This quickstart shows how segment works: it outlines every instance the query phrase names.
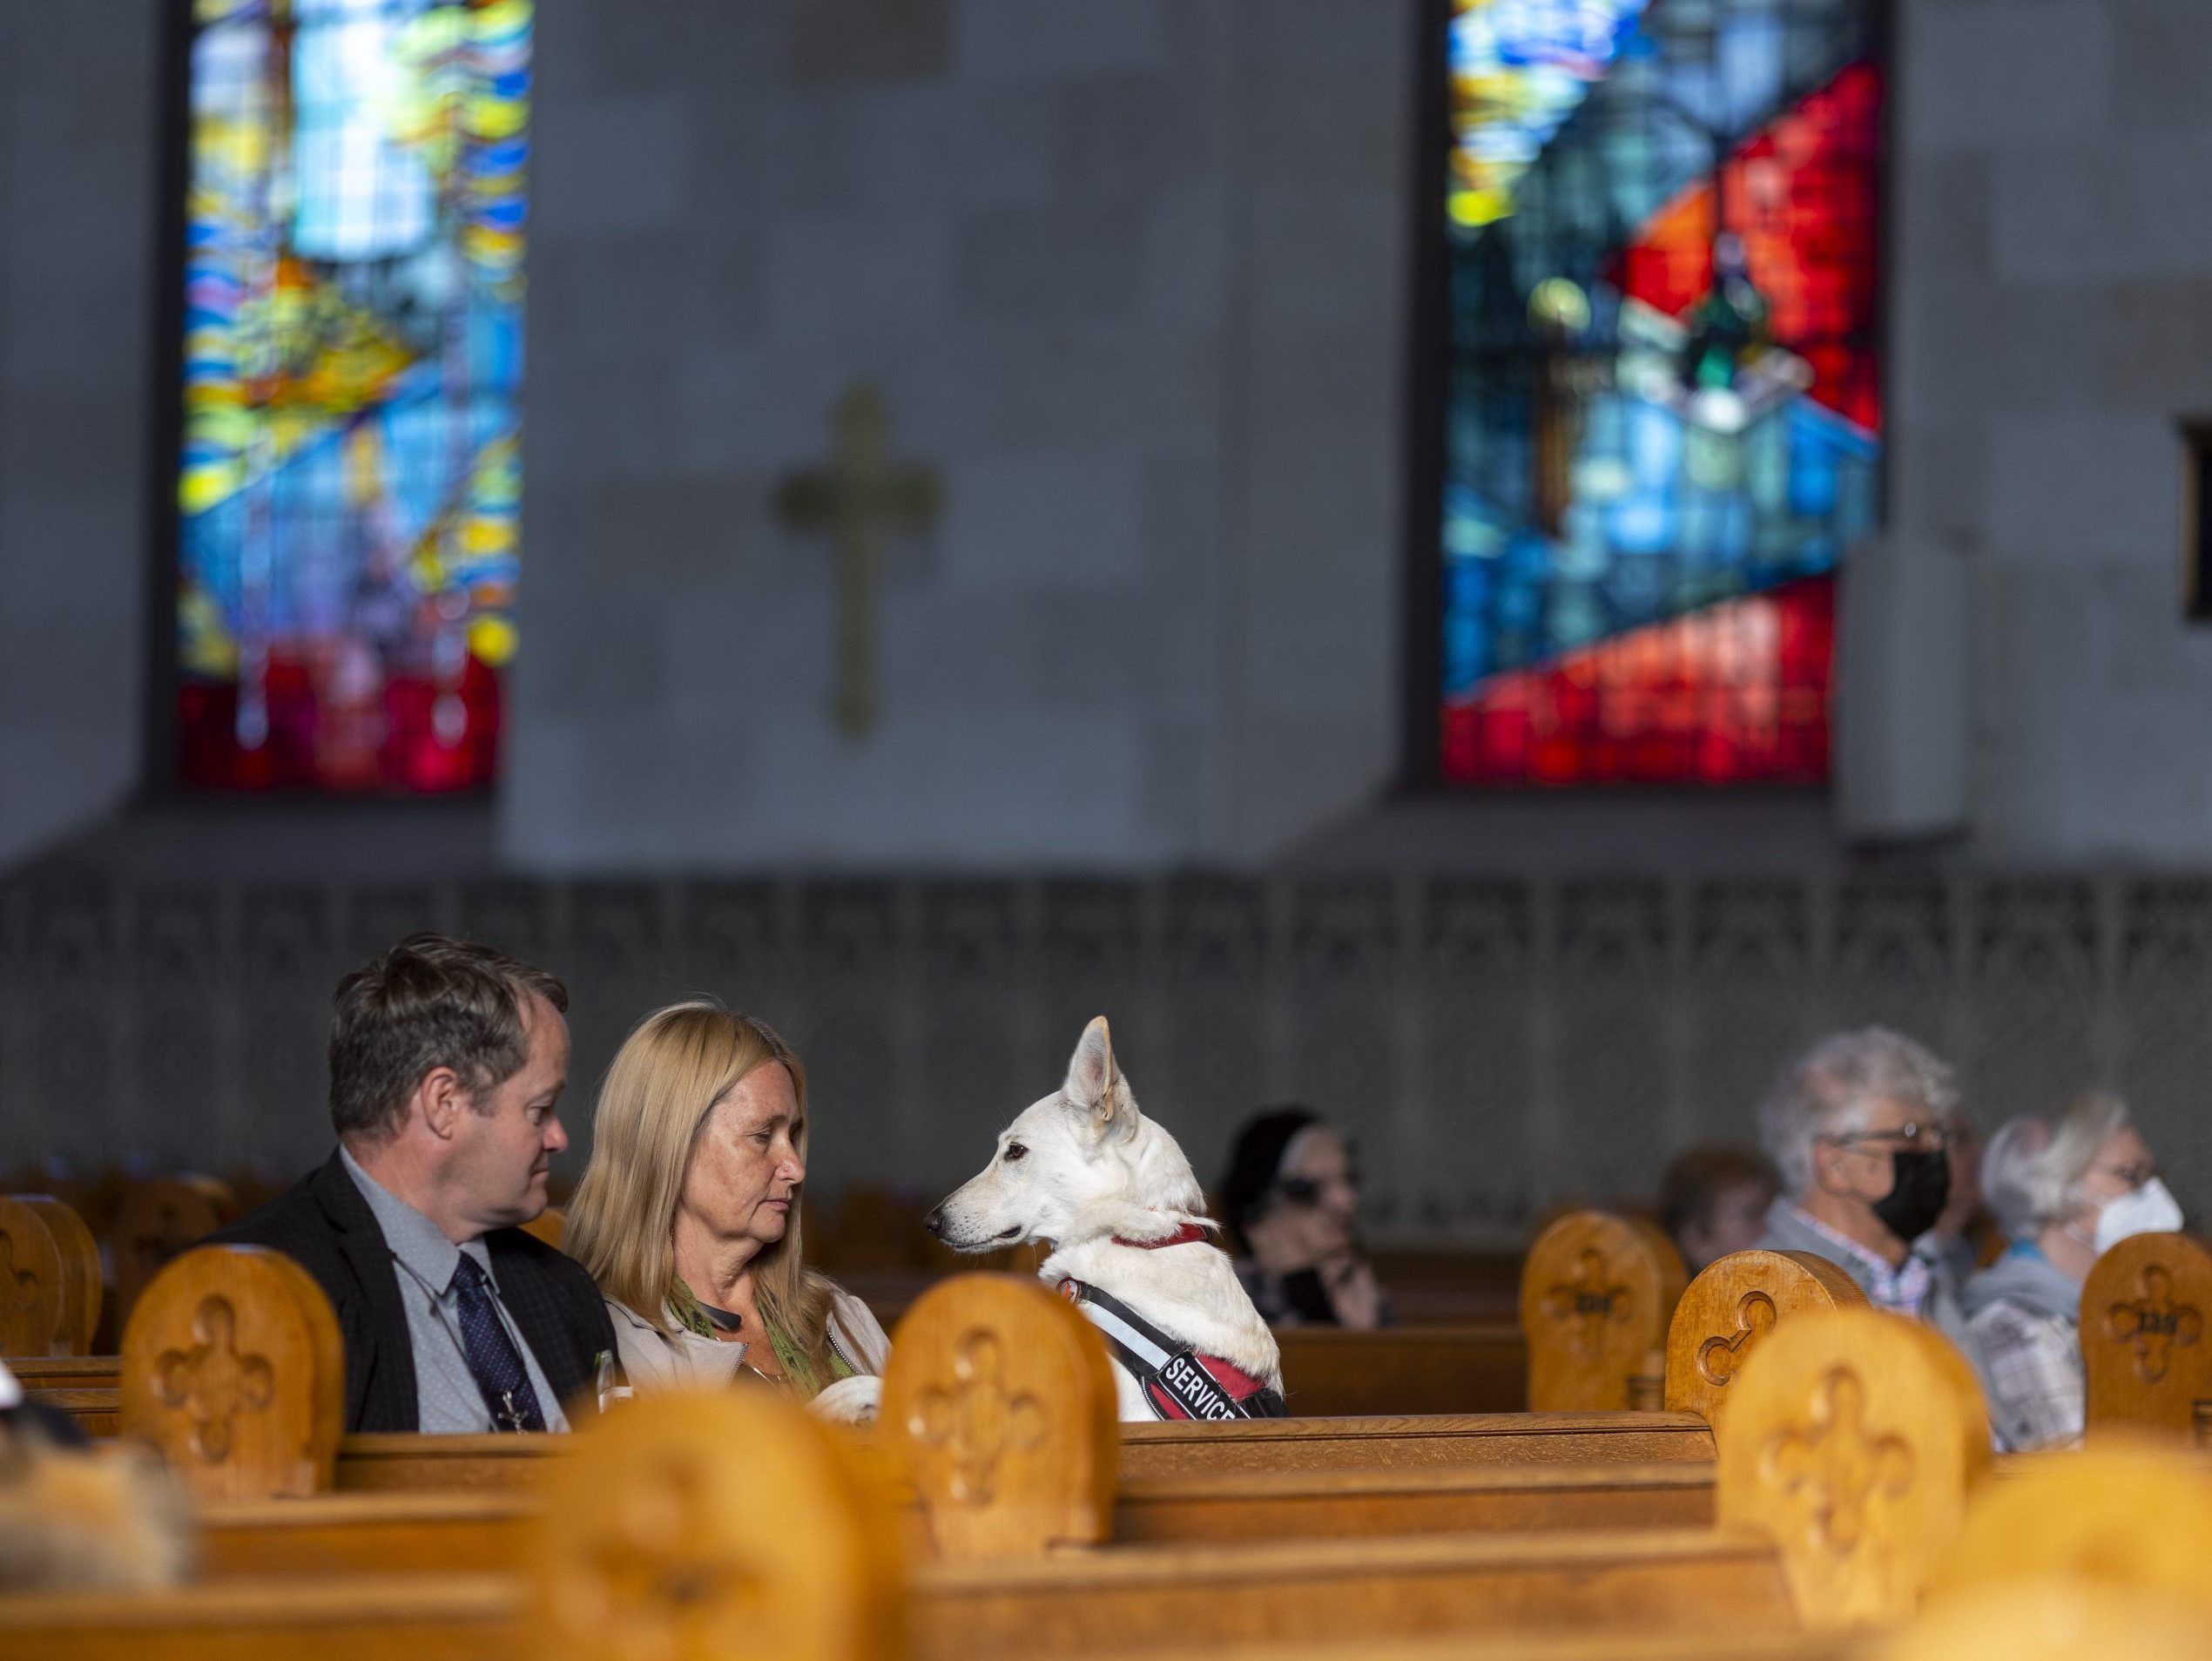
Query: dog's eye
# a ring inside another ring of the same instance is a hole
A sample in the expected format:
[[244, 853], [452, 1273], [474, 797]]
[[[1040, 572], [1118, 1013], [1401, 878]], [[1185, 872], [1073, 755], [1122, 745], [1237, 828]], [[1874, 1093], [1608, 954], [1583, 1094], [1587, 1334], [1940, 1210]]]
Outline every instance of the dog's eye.
[[1025, 1157], [1027, 1150], [1025, 1145], [1016, 1143], [1009, 1143], [1003, 1151], [1002, 1158], [1008, 1163], [1017, 1161]]

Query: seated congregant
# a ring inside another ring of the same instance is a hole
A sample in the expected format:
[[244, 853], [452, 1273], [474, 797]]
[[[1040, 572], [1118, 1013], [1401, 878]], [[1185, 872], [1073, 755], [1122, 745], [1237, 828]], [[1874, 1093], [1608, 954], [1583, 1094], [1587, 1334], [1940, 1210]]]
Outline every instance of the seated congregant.
[[1755, 1151], [1730, 1146], [1702, 1146], [1686, 1150], [1670, 1163], [1662, 1179], [1657, 1213], [1662, 1226], [1676, 1245], [1692, 1277], [1721, 1257], [1755, 1246], [1764, 1232], [1766, 1214], [1782, 1187], [1772, 1164]]
[[566, 1244], [604, 1293], [631, 1387], [640, 1391], [728, 1382], [743, 1368], [840, 1418], [867, 1417], [889, 1347], [882, 1327], [865, 1305], [804, 1264], [800, 1211], [808, 1138], [806, 1073], [793, 1050], [765, 1023], [704, 1001], [669, 1006], [645, 1017], [626, 1039], [610, 1069], [596, 1109], [592, 1157], [567, 1213]]
[[426, 933], [410, 937], [339, 984], [329, 1039], [330, 1109], [340, 1146], [320, 1169], [213, 1239], [276, 1248], [302, 1264], [333, 1301], [346, 1347], [346, 1429], [444, 1433], [566, 1429], [570, 1408], [596, 1409], [602, 1364], [610, 1367], [615, 1340], [597, 1289], [579, 1266], [522, 1230], [546, 1209], [550, 1158], [568, 1144], [556, 1111], [570, 1057], [565, 989], [556, 977], [481, 945]]
[[2180, 1229], [2180, 1207], [2157, 1176], [2150, 1151], [2118, 1097], [2093, 1091], [2054, 1117], [2025, 1117], [2010, 1121], [1990, 1140], [1984, 1164], [1988, 1198], [2012, 1242], [2003, 1257], [1967, 1283], [1964, 1300], [1969, 1353], [1982, 1379], [2000, 1447], [2016, 1452], [2069, 1445], [2080, 1440], [2085, 1419], [2085, 1386], [2078, 1326], [2081, 1288], [2101, 1252], [2133, 1234]]
[[1238, 1273], [1259, 1313], [1271, 1326], [1332, 1325], [1366, 1330], [1389, 1324], [1392, 1312], [1356, 1237], [1359, 1181], [1350, 1147], [1336, 1129], [1306, 1109], [1292, 1107], [1264, 1113], [1247, 1123], [1237, 1138], [1217, 1197], [1238, 1255]]
[[1916, 1254], [1913, 1247], [1940, 1219], [1951, 1193], [1948, 1154], [1958, 1096], [1952, 1070], [1920, 1043], [1886, 1029], [1874, 1027], [1831, 1036], [1794, 1061], [1774, 1086], [1760, 1109], [1762, 1142], [1783, 1178], [1784, 1191], [1768, 1212], [1763, 1248], [1811, 1253], [1842, 1267], [1877, 1307], [1927, 1320], [1955, 1341], [1964, 1340], [1958, 1285], [1948, 1253]]

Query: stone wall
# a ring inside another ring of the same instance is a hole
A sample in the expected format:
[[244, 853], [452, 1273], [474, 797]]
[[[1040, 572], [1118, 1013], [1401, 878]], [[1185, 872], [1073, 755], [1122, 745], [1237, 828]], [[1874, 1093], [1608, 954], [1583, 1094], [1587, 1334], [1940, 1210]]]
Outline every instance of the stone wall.
[[157, 0], [69, 0], [69, 4], [0, 4], [0, 866], [115, 807], [138, 782], [142, 762], [145, 595], [150, 579], [148, 455], [157, 373], [155, 336], [163, 5]]
[[[502, 823], [510, 855], [538, 869], [1134, 867], [1259, 857], [1373, 799], [1394, 766], [1409, 149], [1415, 69], [1412, 0], [873, 0], [638, 5], [596, 0], [542, 10], [534, 186], [523, 629]], [[826, 545], [779, 522], [778, 482], [826, 460], [834, 403], [861, 381], [886, 395], [896, 457], [934, 468], [945, 497], [935, 530], [892, 548], [880, 603], [882, 720], [862, 739], [831, 721], [834, 589]]]
[[1963, 552], [1975, 567], [1972, 639], [1977, 734], [1972, 780], [1973, 852], [1984, 861], [2201, 862], [2212, 847], [2212, 630], [2183, 621], [2179, 594], [2182, 461], [2179, 421], [2212, 412], [2212, 196], [2199, 183], [2212, 156], [2212, 111], [2202, 95], [2212, 70], [2212, 8], [2197, 0], [1907, 0], [1902, 8], [1890, 378], [1895, 513], [1903, 527]]
[[1004, 1122], [1057, 1084], [1082, 1023], [1104, 1012], [1140, 1104], [1174, 1131], [1208, 1178], [1245, 1113], [1290, 1098], [1318, 1104], [1355, 1131], [1379, 1234], [1477, 1241], [1512, 1236], [1556, 1199], [1649, 1193], [1666, 1155], [1694, 1139], [1748, 1139], [1757, 1097], [1795, 1046], [1843, 1024], [1884, 1021], [1924, 1038], [1960, 1065], [1971, 1111], [1986, 1131], [2013, 1112], [2052, 1108], [2092, 1082], [2126, 1090], [2185, 1205], [2212, 1199], [2212, 1154], [2199, 1128], [2212, 1043], [2212, 879], [1423, 880], [1344, 877], [1323, 881], [865, 881], [759, 885], [512, 883], [400, 888], [125, 887], [49, 881], [0, 888], [0, 1164], [48, 1158], [294, 1171], [327, 1148], [321, 1048], [329, 990], [342, 971], [418, 926], [465, 929], [556, 970], [570, 982], [576, 1055], [564, 1116], [583, 1150], [597, 1082], [628, 1024], [658, 1003], [707, 992], [771, 1019], [798, 1045], [812, 1077], [816, 1188], [876, 1181], [933, 1197], [981, 1166]]

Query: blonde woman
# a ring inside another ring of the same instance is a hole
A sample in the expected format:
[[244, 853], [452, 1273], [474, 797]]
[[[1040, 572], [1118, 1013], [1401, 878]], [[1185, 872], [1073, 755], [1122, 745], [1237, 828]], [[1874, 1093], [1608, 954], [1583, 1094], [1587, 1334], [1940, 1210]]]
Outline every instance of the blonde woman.
[[838, 1419], [871, 1416], [889, 1344], [867, 1306], [803, 1266], [799, 1208], [807, 1144], [806, 1074], [796, 1055], [766, 1024], [705, 1001], [675, 1004], [644, 1017], [612, 1062], [597, 1105], [592, 1157], [568, 1213], [565, 1248], [590, 1273], [604, 1297], [631, 1385], [641, 1391], [725, 1382], [747, 1369]]

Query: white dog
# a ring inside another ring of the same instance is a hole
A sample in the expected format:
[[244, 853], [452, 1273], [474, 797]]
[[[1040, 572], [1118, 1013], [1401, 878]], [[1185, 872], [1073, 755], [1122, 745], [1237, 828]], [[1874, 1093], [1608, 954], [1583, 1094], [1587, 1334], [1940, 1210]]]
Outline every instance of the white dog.
[[1041, 1278], [1070, 1297], [1103, 1332], [1115, 1357], [1120, 1415], [1124, 1420], [1278, 1416], [1284, 1413], [1278, 1347], [1211, 1235], [1200, 1186], [1173, 1136], [1141, 1113], [1112, 1054], [1107, 1021], [1100, 1016], [1088, 1025], [1074, 1053], [1062, 1089], [1031, 1105], [1001, 1135], [993, 1161], [928, 1215], [929, 1232], [958, 1251], [983, 1252], [1041, 1239], [1053, 1244]]

